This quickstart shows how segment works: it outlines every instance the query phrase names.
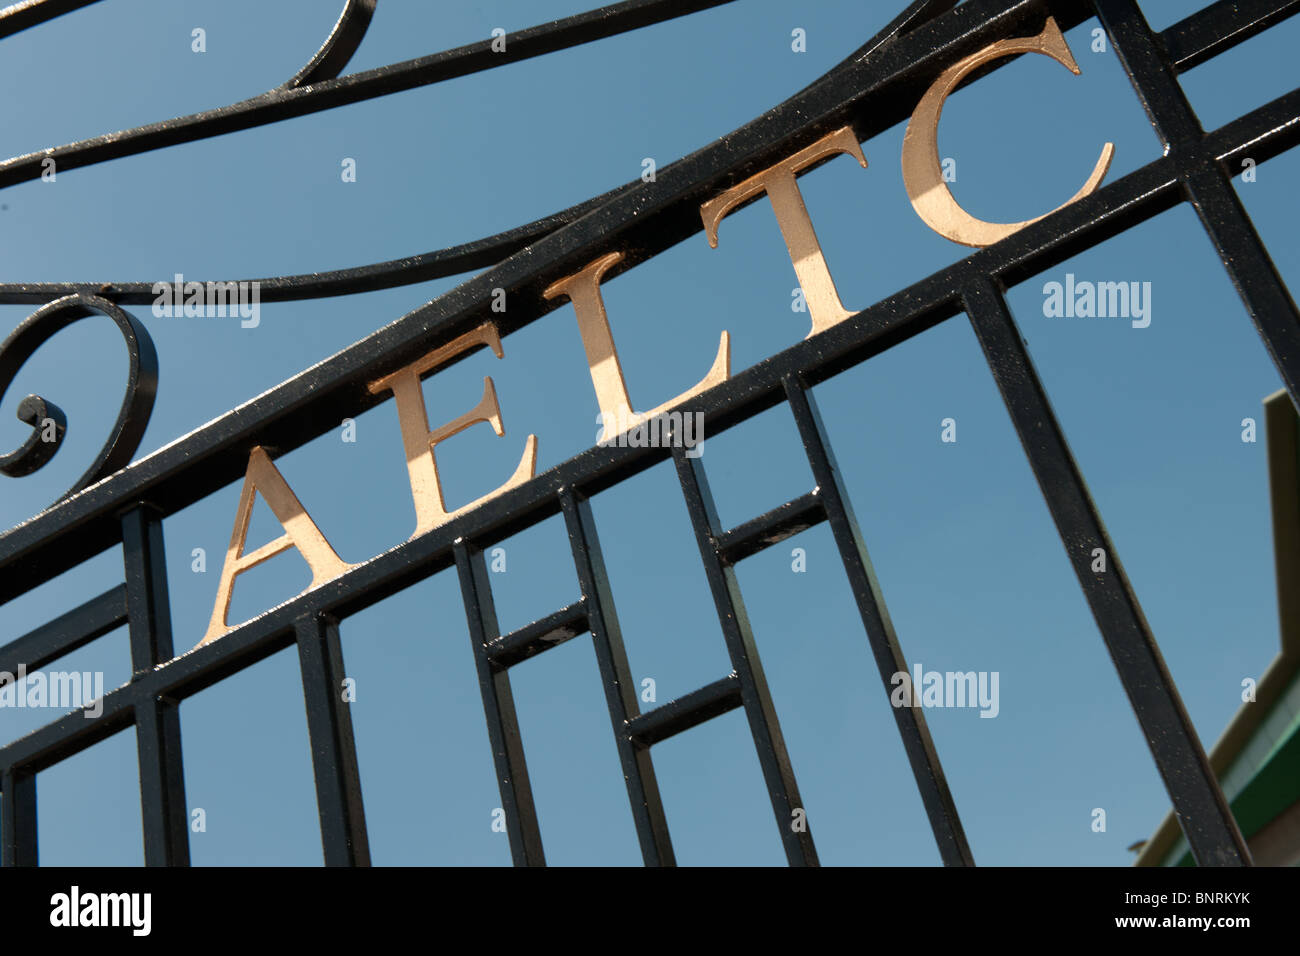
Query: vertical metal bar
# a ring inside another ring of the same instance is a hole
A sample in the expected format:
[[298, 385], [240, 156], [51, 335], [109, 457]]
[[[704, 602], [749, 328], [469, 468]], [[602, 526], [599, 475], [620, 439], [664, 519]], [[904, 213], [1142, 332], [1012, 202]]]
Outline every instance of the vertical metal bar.
[[1116, 52], [1157, 133], [1167, 147], [1166, 152], [1176, 156], [1194, 150], [1201, 142], [1204, 132], [1182, 89], [1159, 41], [1152, 32], [1142, 12], [1132, 0], [1092, 0], [1097, 16], [1109, 35]]
[[188, 813], [185, 796], [178, 702], [167, 698], [153, 698], [137, 702], [134, 708], [142, 802], [142, 825], [146, 866], [190, 866], [188, 834]]
[[[964, 305], [1086, 597], [1172, 801], [1173, 807], [1198, 863], [1205, 865], [1249, 865], [1251, 858], [1134, 593], [1090, 495], [998, 286], [989, 277], [973, 276], [962, 291]], [[1093, 571], [1094, 553], [1099, 547], [1105, 555], [1105, 571]]]
[[1177, 78], [1177, 73], [1134, 0], [1094, 0], [1094, 5], [1153, 124], [1178, 166], [1187, 194], [1237, 290], [1296, 407], [1300, 410], [1300, 312], [1223, 169], [1205, 147], [1202, 128]]
[[1300, 410], [1300, 312], [1234, 189], [1216, 164], [1207, 162], [1205, 167], [1189, 177], [1185, 184], [1193, 204], [1276, 367], [1295, 406]]
[[142, 503], [125, 512], [122, 517], [124, 564], [130, 644], [133, 674], [148, 672], [156, 665], [173, 659], [173, 647], [162, 522], [160, 514], [150, 506]]
[[7, 866], [38, 866], [36, 774], [19, 771], [6, 771], [0, 779], [0, 790], [2, 794], [0, 801], [0, 864]]
[[[141, 792], [141, 816], [145, 863], [149, 866], [189, 866], [188, 817], [184, 785], [179, 703], [170, 699], [146, 697], [135, 702], [134, 710]], [[173, 649], [162, 520], [150, 505], [141, 502], [122, 515], [123, 549], [128, 625], [133, 675], [145, 674], [173, 657]]]
[[296, 621], [295, 626], [316, 789], [325, 866], [370, 866], [370, 855], [358, 763], [349, 704], [344, 699], [344, 680], [346, 676], [337, 622], [321, 615], [310, 615]]
[[[794, 376], [786, 376], [783, 384], [842, 561], [888, 698], [894, 688], [893, 675], [909, 671], [888, 611], [814, 398]], [[923, 713], [919, 705], [891, 708], [944, 864], [952, 866], [974, 866], [974, 859]]]
[[526, 761], [507, 669], [497, 666], [487, 656], [486, 645], [500, 635], [486, 564], [480, 549], [471, 550], [465, 539], [457, 539], [453, 548], [467, 618], [507, 827], [507, 833], [515, 864], [521, 866], [545, 866], [545, 861], [539, 825], [526, 766]]
[[728, 651], [741, 686], [742, 699], [787, 858], [791, 865], [819, 865], [818, 857], [805, 812], [801, 827], [796, 829], [794, 811], [804, 809], [777, 716], [765, 678], [734, 569], [721, 561], [716, 538], [723, 532], [700, 458], [689, 458], [675, 435], [672, 454]]
[[639, 714], [634, 681], [630, 669], [589, 500], [576, 494], [572, 488], [564, 488], [560, 497], [575, 565], [604, 688], [618, 751], [644, 861], [647, 866], [670, 866], [676, 863], [660, 794], [649, 750], [633, 743], [627, 723]]

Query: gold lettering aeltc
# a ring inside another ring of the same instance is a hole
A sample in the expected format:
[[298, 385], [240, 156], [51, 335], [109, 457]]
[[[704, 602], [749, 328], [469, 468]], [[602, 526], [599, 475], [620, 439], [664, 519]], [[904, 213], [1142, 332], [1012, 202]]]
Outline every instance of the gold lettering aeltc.
[[[535, 476], [538, 438], [529, 434], [518, 467], [503, 485], [464, 506], [450, 510], [444, 498], [435, 451], [440, 443], [478, 423], [489, 423], [499, 437], [505, 433], [492, 377], [485, 377], [482, 396], [475, 408], [430, 431], [421, 380], [460, 355], [485, 346], [504, 358], [498, 329], [487, 322], [367, 386], [373, 396], [391, 392], [396, 405], [416, 518], [413, 537], [423, 535]], [[976, 219], [958, 205], [944, 182], [937, 146], [937, 126], [946, 99], [968, 75], [990, 61], [1022, 53], [1046, 54], [1077, 75], [1080, 71], [1056, 22], [1049, 17], [1039, 35], [999, 41], [949, 67], [922, 96], [908, 124], [901, 155], [904, 184], [915, 211], [929, 227], [952, 241], [978, 247], [994, 243], [1045, 217], [1017, 223], [994, 223]], [[767, 194], [810, 312], [812, 337], [854, 316], [841, 302], [797, 182], [798, 175], [840, 154], [852, 155], [864, 169], [867, 164], [854, 129], [845, 125], [700, 205], [706, 239], [716, 249], [720, 221], [744, 203]], [[236, 577], [268, 559], [296, 548], [313, 572], [308, 592], [352, 568], [332, 548], [262, 447], [252, 448], [209, 627], [200, 645], [217, 639], [233, 629], [226, 622]], [[624, 259], [622, 251], [601, 254], [581, 269], [550, 284], [543, 293], [547, 300], [567, 297], [573, 306], [601, 416], [602, 443], [727, 380], [730, 375], [730, 339], [724, 330], [710, 370], [693, 388], [643, 413], [633, 411], [600, 288], [605, 274]], [[286, 532], [281, 537], [245, 555], [244, 548], [254, 502], [259, 491]], [[1115, 149], [1107, 142], [1091, 176], [1070, 203], [1091, 194], [1105, 177]]]

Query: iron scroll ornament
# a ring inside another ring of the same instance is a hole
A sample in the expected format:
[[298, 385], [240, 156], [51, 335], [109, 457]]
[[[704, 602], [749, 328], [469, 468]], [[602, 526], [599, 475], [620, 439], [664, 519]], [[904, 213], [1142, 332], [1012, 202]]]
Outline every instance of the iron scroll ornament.
[[[26, 362], [50, 337], [78, 320], [97, 314], [109, 316], [119, 328], [127, 347], [129, 367], [124, 399], [109, 436], [85, 474], [52, 504], [69, 497], [128, 464], [138, 448], [151, 415], [157, 389], [158, 363], [155, 347], [145, 327], [122, 308], [101, 296], [78, 292], [51, 301], [18, 326], [0, 346], [0, 402]], [[51, 461], [62, 444], [67, 428], [66, 414], [56, 403], [33, 393], [20, 401], [15, 415], [33, 431], [19, 448], [0, 457], [0, 472], [9, 477], [22, 477], [35, 473]], [[347, 0], [334, 28], [314, 57], [280, 89], [290, 90], [335, 78], [343, 70], [364, 37], [378, 0]], [[5, 36], [92, 3], [97, 0], [38, 0], [0, 10], [0, 36]]]
[[[128, 464], [140, 444], [152, 411], [158, 383], [158, 360], [154, 345], [144, 325], [117, 305], [102, 297], [80, 293], [57, 299], [30, 315], [0, 345], [0, 402], [26, 362], [48, 339], [77, 321], [100, 313], [114, 321], [126, 342], [129, 366], [126, 388], [121, 408], [108, 438], [88, 469], [69, 490], [55, 500], [67, 498]], [[33, 473], [49, 462], [60, 447], [66, 430], [66, 417], [58, 405], [34, 393], [21, 400], [16, 416], [34, 429], [20, 448], [0, 457], [0, 473], [15, 478]]]

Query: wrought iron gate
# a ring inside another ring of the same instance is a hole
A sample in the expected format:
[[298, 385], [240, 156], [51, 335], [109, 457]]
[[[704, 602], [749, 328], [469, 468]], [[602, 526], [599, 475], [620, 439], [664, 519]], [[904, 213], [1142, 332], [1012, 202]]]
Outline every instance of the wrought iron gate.
[[[1180, 87], [1179, 75], [1300, 11], [1300, 0], [1221, 0], [1156, 34], [1132, 0], [920, 0], [859, 51], [795, 97], [648, 183], [638, 181], [507, 233], [416, 257], [336, 272], [262, 281], [267, 302], [356, 293], [491, 268], [322, 363], [151, 455], [129, 464], [152, 405], [158, 365], [146, 331], [123, 307], [154, 301], [151, 284], [2, 284], [0, 302], [42, 306], [0, 346], [0, 396], [33, 351], [56, 330], [93, 311], [115, 319], [132, 352], [132, 378], [111, 441], [69, 496], [0, 536], [0, 603], [121, 543], [125, 558], [124, 583], [0, 648], [0, 671], [38, 667], [128, 624], [134, 678], [105, 696], [102, 717], [88, 722], [76, 711], [0, 749], [0, 845], [6, 866], [37, 863], [35, 773], [132, 726], [138, 745], [145, 860], [151, 866], [190, 862], [178, 708], [184, 699], [289, 645], [298, 647], [326, 864], [368, 864], [369, 854], [351, 718], [335, 692], [344, 675], [338, 627], [349, 616], [454, 564], [460, 579], [514, 861], [532, 865], [545, 861], [510, 686], [511, 666], [583, 633], [592, 636], [642, 854], [647, 864], [672, 864], [674, 853], [651, 759], [654, 744], [735, 708], [745, 711], [789, 863], [816, 864], [812, 832], [786, 825], [801, 800], [733, 571], [737, 562], [823, 521], [829, 524], [887, 694], [890, 674], [907, 670], [810, 389], [818, 383], [960, 313], [971, 323], [1193, 851], [1201, 864], [1246, 864], [1250, 857], [1122, 568], [1100, 576], [1088, 569], [1093, 546], [1116, 555], [1005, 302], [1005, 288], [1184, 202], [1192, 203], [1295, 402], [1300, 398], [1300, 314], [1229, 182], [1244, 157], [1262, 162], [1300, 144], [1300, 88], [1211, 131], [1203, 131]], [[177, 658], [172, 643], [161, 519], [241, 478], [254, 446], [286, 453], [383, 399], [366, 386], [492, 319], [503, 338], [557, 306], [543, 291], [604, 252], [624, 253], [614, 272], [630, 268], [701, 229], [700, 206], [718, 193], [847, 124], [862, 142], [907, 117], [918, 92], [957, 60], [1004, 38], [1036, 33], [1051, 15], [1064, 30], [1098, 16], [1165, 148], [1163, 157], [683, 403], [715, 433], [784, 402], [792, 411], [815, 482], [813, 490], [734, 528], [720, 526], [703, 464], [679, 447], [595, 447]], [[734, 670], [674, 702], [639, 712], [588, 498], [668, 458], [672, 457]], [[366, 30], [377, 0], [348, 0], [336, 29], [310, 64], [281, 88], [238, 104], [0, 162], [0, 187], [37, 178], [49, 156], [64, 170], [308, 114], [538, 56], [726, 3], [732, 0], [631, 0], [507, 36], [507, 53], [492, 52], [489, 41], [353, 75], [339, 76]], [[559, 513], [567, 527], [581, 600], [512, 633], [500, 634], [483, 555], [495, 542]], [[894, 708], [895, 720], [944, 863], [965, 866], [974, 861], [920, 708]], [[19, 408], [33, 438], [0, 462], [11, 476], [35, 471], [53, 454], [38, 439], [37, 421], [63, 419], [53, 404], [30, 398]], [[0, 38], [96, 0], [36, 0], [0, 11]], [[494, 288], [505, 288], [515, 306], [499, 317], [487, 312]]]

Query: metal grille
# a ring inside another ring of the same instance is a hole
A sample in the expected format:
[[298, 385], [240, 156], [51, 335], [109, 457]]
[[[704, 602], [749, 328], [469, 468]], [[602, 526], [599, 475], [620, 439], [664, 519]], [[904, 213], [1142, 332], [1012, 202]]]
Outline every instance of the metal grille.
[[[887, 695], [890, 675], [907, 669], [812, 394], [812, 386], [956, 315], [969, 319], [1198, 863], [1249, 864], [1245, 846], [1007, 307], [1004, 289], [1184, 202], [1192, 203], [1293, 398], [1300, 395], [1300, 315], [1229, 181], [1246, 156], [1260, 163], [1300, 143], [1300, 88], [1207, 133], [1202, 130], [1180, 86], [1179, 75], [1300, 11], [1300, 0], [1222, 0], [1155, 34], [1131, 0], [919, 0], [849, 59], [762, 118], [677, 163], [651, 183], [634, 183], [510, 232], [411, 258], [336, 272], [260, 280], [267, 302], [347, 294], [492, 268], [251, 402], [127, 467], [149, 413], [157, 368], [148, 337], [120, 306], [152, 302], [151, 284], [2, 284], [0, 302], [43, 305], [0, 349], [0, 392], [43, 338], [91, 309], [114, 316], [133, 350], [133, 379], [113, 441], [71, 495], [0, 536], [0, 603], [121, 543], [125, 562], [123, 583], [0, 649], [0, 671], [39, 667], [126, 623], [134, 678], [105, 696], [102, 716], [91, 722], [75, 711], [0, 749], [0, 846], [5, 866], [37, 863], [35, 773], [131, 726], [137, 736], [145, 859], [148, 865], [185, 865], [190, 860], [178, 708], [184, 699], [292, 644], [298, 647], [326, 864], [368, 864], [369, 852], [351, 718], [335, 692], [344, 675], [338, 627], [349, 616], [454, 564], [464, 600], [512, 853], [517, 865], [545, 862], [510, 685], [511, 666], [581, 634], [591, 634], [644, 861], [672, 865], [674, 853], [651, 757], [654, 744], [735, 708], [745, 712], [788, 861], [817, 864], [813, 833], [788, 826], [801, 799], [734, 573], [737, 562], [825, 520], [829, 525]], [[958, 59], [1000, 39], [1038, 31], [1050, 14], [1065, 31], [1097, 15], [1166, 149], [1163, 156], [1048, 217], [744, 371], [687, 403], [715, 433], [784, 402], [793, 414], [816, 485], [811, 491], [732, 529], [720, 525], [703, 464], [677, 447], [594, 447], [471, 511], [366, 562], [178, 659], [173, 654], [161, 519], [242, 478], [252, 446], [288, 452], [381, 400], [365, 386], [482, 323], [494, 287], [507, 289], [512, 310], [493, 319], [504, 337], [556, 307], [541, 291], [605, 251], [624, 251], [621, 272], [700, 230], [699, 204], [846, 123], [862, 142], [906, 118], [919, 92]], [[639, 709], [588, 498], [671, 456], [734, 670], [713, 683], [643, 714]], [[0, 162], [0, 187], [37, 178], [47, 155], [68, 169], [324, 110], [557, 51], [730, 1], [726, 0], [634, 0], [509, 35], [506, 54], [489, 52], [488, 41], [350, 76], [338, 76], [363, 36], [377, 0], [348, 0], [335, 31], [311, 63], [281, 88], [239, 104]], [[513, 633], [499, 633], [483, 551], [497, 542], [558, 513], [566, 523], [581, 599]], [[905, 707], [892, 710], [944, 864], [971, 865], [974, 861], [922, 711]], [[95, 0], [31, 0], [0, 12], [1, 37]], [[1112, 572], [1099, 576], [1088, 568], [1094, 546], [1112, 556]]]

